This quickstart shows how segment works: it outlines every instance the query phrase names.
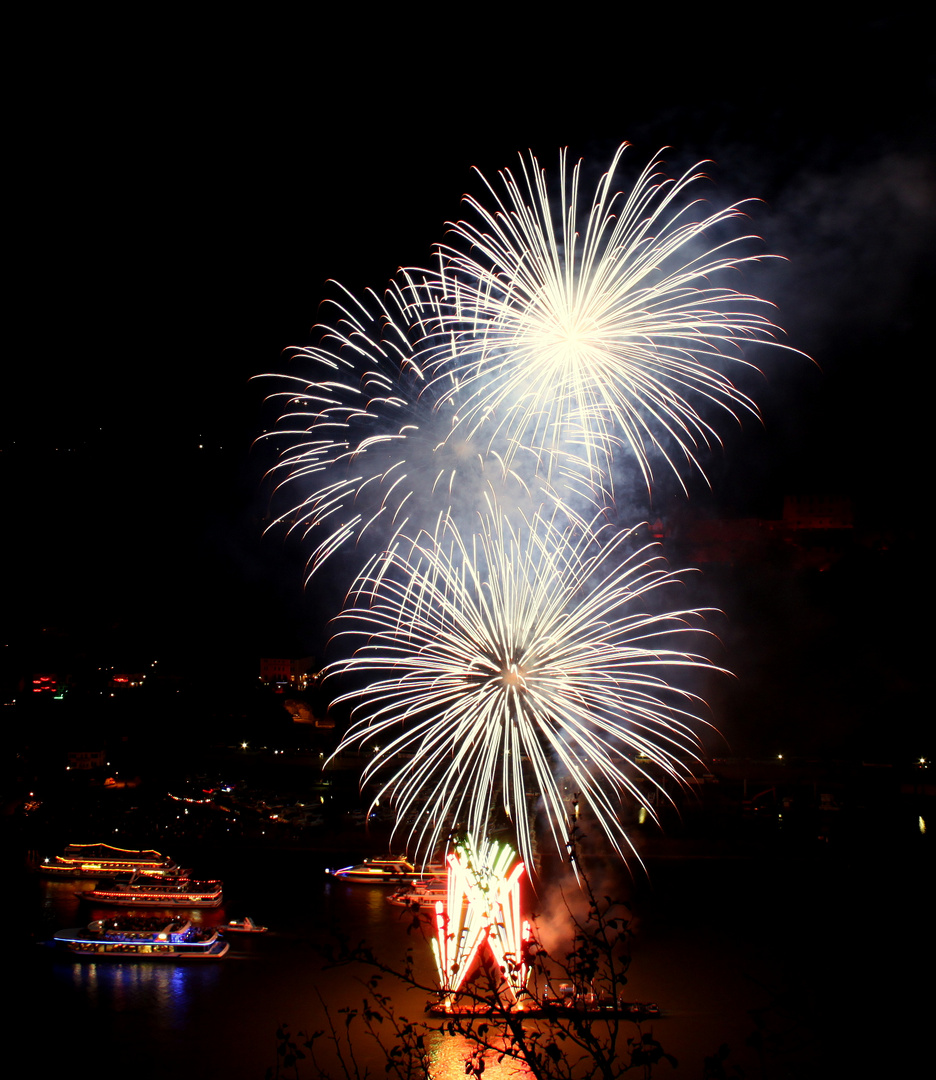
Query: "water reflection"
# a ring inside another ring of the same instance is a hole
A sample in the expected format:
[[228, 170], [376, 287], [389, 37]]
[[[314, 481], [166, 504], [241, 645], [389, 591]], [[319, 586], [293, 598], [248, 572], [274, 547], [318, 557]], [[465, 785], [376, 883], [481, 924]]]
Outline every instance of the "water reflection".
[[92, 1005], [116, 1013], [143, 1010], [169, 1027], [176, 1028], [184, 1025], [195, 1003], [196, 996], [212, 989], [219, 979], [219, 966], [212, 964], [198, 966], [169, 963], [112, 962], [102, 963], [83, 961], [70, 964], [70, 981], [73, 988], [81, 992]]
[[[386, 903], [387, 888], [332, 882], [306, 853], [279, 854], [233, 878], [231, 917], [249, 912], [273, 928], [269, 934], [231, 942], [231, 953], [220, 963], [77, 962], [55, 950], [23, 952], [25, 966], [16, 973], [29, 990], [21, 995], [24, 1016], [34, 1021], [38, 1002], [48, 1005], [59, 1045], [93, 1045], [99, 1071], [131, 1072], [135, 1080], [161, 1080], [174, 1076], [222, 1076], [229, 1080], [260, 1080], [277, 1061], [277, 1029], [287, 1021], [293, 1033], [327, 1029], [326, 1009], [343, 1033], [347, 1006], [360, 1010], [374, 969], [363, 964], [333, 965], [320, 952], [340, 929], [352, 948], [363, 942], [395, 969], [412, 947], [415, 977], [425, 988], [436, 985], [430, 947], [411, 926], [411, 914]], [[723, 1042], [732, 1048], [731, 1064], [751, 1076], [759, 1069], [748, 1042], [753, 1030], [752, 1011], [770, 1004], [766, 987], [792, 985], [785, 976], [810, 971], [813, 990], [823, 1001], [836, 1000], [838, 1036], [849, 1030], [845, 1016], [866, 1017], [855, 922], [847, 916], [865, 882], [866, 866], [844, 859], [805, 864], [771, 859], [658, 859], [652, 867], [653, 893], [634, 902], [641, 915], [627, 989], [632, 1000], [658, 1001], [666, 1013], [653, 1032], [691, 1075], [700, 1075], [702, 1058]], [[883, 969], [899, 987], [899, 964], [886, 958], [911, 956], [926, 901], [918, 859], [891, 859], [887, 873], [895, 880], [882, 901], [891, 928]], [[43, 909], [34, 916], [40, 938], [62, 928], [86, 925], [98, 912], [75, 898], [72, 884], [49, 883], [37, 889]], [[462, 1080], [471, 1046], [462, 1038], [434, 1032], [427, 1039], [432, 1080]], [[407, 990], [388, 976], [379, 985], [390, 998], [395, 1013], [421, 1025], [430, 992]], [[525, 1067], [489, 1051], [484, 1061], [485, 1080], [527, 1080]], [[355, 1023], [355, 1049], [375, 1077], [382, 1076], [385, 1059]], [[907, 818], [922, 853], [933, 832], [915, 833], [922, 825], [915, 813]], [[226, 917], [216, 909], [192, 914], [210, 924]], [[378, 1026], [386, 1039], [387, 1022]]]
[[[463, 1080], [466, 1074], [466, 1062], [475, 1057], [475, 1046], [464, 1038], [437, 1032], [428, 1040], [430, 1080]], [[483, 1075], [490, 1080], [519, 1080], [533, 1075], [529, 1068], [522, 1062], [506, 1057], [499, 1061], [500, 1055], [495, 1049], [483, 1053]], [[479, 1070], [477, 1061], [475, 1067], [476, 1075]]]

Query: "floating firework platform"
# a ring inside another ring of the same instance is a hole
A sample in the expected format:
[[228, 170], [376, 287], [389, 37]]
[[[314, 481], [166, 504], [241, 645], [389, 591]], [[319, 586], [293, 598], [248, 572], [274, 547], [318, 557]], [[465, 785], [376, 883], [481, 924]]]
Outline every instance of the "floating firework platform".
[[510, 1007], [505, 1005], [493, 1007], [485, 1003], [447, 1004], [441, 1001], [427, 1005], [426, 1013], [433, 1018], [460, 1017], [473, 1017], [499, 1019], [507, 1016], [525, 1019], [628, 1019], [636, 1022], [660, 1018], [663, 1014], [656, 1003], [622, 1002], [615, 1004], [593, 1004], [569, 1005], [562, 1003], [532, 1003]]

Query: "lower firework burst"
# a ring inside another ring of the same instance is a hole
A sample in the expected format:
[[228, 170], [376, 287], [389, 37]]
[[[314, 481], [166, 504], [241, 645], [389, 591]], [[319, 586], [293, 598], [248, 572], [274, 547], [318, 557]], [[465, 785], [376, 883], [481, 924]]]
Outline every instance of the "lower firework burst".
[[695, 694], [671, 685], [680, 670], [712, 666], [704, 657], [674, 648], [680, 634], [696, 633], [700, 611], [653, 612], [657, 591], [677, 581], [648, 547], [625, 556], [634, 532], [604, 538], [603, 530], [573, 532], [538, 514], [516, 526], [490, 506], [477, 531], [466, 538], [449, 519], [435, 537], [420, 536], [403, 555], [391, 553], [371, 562], [359, 579], [351, 606], [338, 618], [352, 625], [342, 633], [364, 641], [353, 656], [331, 665], [330, 673], [359, 674], [367, 678], [367, 691], [346, 693], [337, 701], [357, 701], [353, 721], [337, 752], [358, 744], [375, 751], [361, 782], [386, 774], [379, 798], [396, 806], [398, 821], [411, 820], [409, 840], [428, 856], [453, 827], [482, 837], [500, 809], [511, 819], [522, 857], [531, 865], [532, 845], [527, 793], [534, 794], [559, 852], [564, 854], [570, 830], [569, 794], [580, 793], [618, 852], [631, 847], [620, 818], [628, 795], [643, 801], [636, 786], [640, 779], [685, 778], [698, 749]]

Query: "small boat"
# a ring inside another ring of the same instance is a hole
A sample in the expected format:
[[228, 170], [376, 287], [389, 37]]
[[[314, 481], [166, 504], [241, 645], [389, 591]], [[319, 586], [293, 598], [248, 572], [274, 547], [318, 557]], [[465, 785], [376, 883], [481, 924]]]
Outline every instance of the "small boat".
[[144, 873], [154, 876], [178, 875], [182, 872], [173, 860], [155, 850], [124, 849], [103, 843], [90, 844], [71, 844], [66, 847], [63, 854], [45, 859], [37, 868], [39, 873], [54, 877], [94, 878], [107, 877], [128, 877], [136, 873]]
[[434, 877], [443, 869], [436, 865], [426, 865], [420, 870], [404, 857], [386, 856], [388, 857], [368, 859], [362, 863], [334, 870], [328, 868], [325, 872], [340, 880], [351, 881], [363, 881], [374, 884], [404, 884]]
[[142, 919], [124, 919], [95, 920], [85, 929], [69, 929], [58, 931], [54, 936], [54, 941], [66, 947], [72, 956], [97, 960], [109, 959], [124, 961], [151, 960], [194, 960], [219, 959], [229, 951], [229, 944], [221, 940], [214, 928], [195, 928], [188, 920]]
[[136, 907], [154, 907], [207, 908], [218, 907], [222, 902], [222, 882], [218, 880], [199, 881], [184, 877], [151, 877], [144, 875], [135, 875], [127, 882], [101, 882], [92, 890], [77, 894], [81, 898], [100, 904]]
[[219, 928], [221, 932], [225, 934], [232, 933], [245, 933], [249, 934], [258, 933], [267, 933], [268, 927], [256, 925], [248, 915], [242, 920], [232, 920], [227, 924]]

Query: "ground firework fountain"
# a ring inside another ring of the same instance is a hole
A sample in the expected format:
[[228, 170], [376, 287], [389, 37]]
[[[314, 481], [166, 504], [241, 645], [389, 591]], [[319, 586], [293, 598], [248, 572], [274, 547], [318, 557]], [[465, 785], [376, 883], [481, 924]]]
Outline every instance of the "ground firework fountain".
[[510, 846], [486, 841], [479, 843], [466, 841], [457, 845], [455, 851], [448, 856], [448, 903], [437, 902], [435, 912], [436, 934], [433, 945], [444, 1004], [450, 1007], [482, 950], [489, 950], [501, 982], [493, 989], [506, 995], [510, 1003], [518, 1002], [525, 986], [527, 975], [523, 949], [530, 936], [530, 925], [521, 918], [519, 885], [525, 869]]

